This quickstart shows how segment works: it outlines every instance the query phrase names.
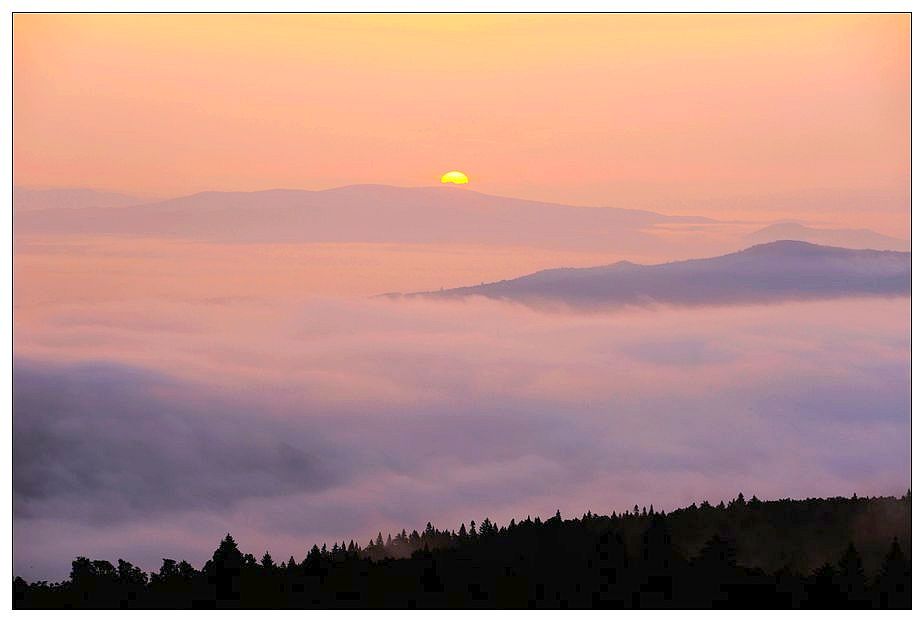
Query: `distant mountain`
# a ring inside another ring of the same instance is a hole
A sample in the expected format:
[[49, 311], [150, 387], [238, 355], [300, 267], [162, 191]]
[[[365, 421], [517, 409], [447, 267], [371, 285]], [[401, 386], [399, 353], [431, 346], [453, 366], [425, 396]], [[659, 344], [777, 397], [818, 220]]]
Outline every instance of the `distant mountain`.
[[60, 209], [75, 209], [95, 207], [102, 208], [117, 208], [144, 203], [146, 200], [137, 196], [79, 188], [52, 188], [46, 189], [22, 187], [14, 187], [13, 194], [13, 206], [16, 211], [30, 211]]
[[17, 234], [90, 234], [155, 236], [227, 242], [344, 242], [467, 243], [546, 246], [630, 252], [657, 246], [661, 240], [643, 230], [657, 224], [714, 222], [705, 218], [667, 215], [639, 210], [599, 207], [579, 207], [488, 195], [456, 187], [403, 188], [377, 185], [360, 185], [321, 191], [273, 190], [254, 192], [206, 192], [170, 200], [125, 208], [101, 207], [37, 210], [22, 214], [15, 223]]
[[858, 250], [821, 246], [795, 241], [779, 241], [750, 248], [724, 256], [652, 265], [641, 265], [625, 262], [590, 268], [566, 268], [546, 270], [515, 279], [436, 292], [425, 292], [408, 295], [444, 298], [478, 296], [516, 301], [531, 304], [596, 307], [657, 304], [678, 305], [703, 305], [769, 302], [787, 300], [832, 298], [850, 296], [906, 296], [910, 294], [911, 255], [905, 252]]
[[773, 224], [745, 236], [748, 242], [753, 244], [766, 243], [781, 240], [795, 240], [809, 242], [817, 244], [848, 248], [905, 251], [910, 250], [910, 243], [905, 240], [884, 235], [869, 229], [830, 229], [809, 227], [798, 223], [789, 222]]

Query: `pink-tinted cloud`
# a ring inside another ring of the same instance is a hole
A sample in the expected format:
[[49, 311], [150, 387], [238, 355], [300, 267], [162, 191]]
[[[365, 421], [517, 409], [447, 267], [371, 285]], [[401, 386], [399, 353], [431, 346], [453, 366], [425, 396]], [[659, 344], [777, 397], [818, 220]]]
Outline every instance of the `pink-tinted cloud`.
[[[500, 521], [515, 515], [608, 511], [641, 502], [674, 505], [729, 497], [741, 489], [764, 497], [899, 492], [909, 485], [909, 308], [903, 300], [864, 300], [683, 311], [641, 310], [607, 314], [545, 314], [516, 306], [485, 301], [454, 304], [328, 298], [268, 309], [252, 304], [165, 303], [133, 318], [116, 305], [93, 307], [99, 323], [50, 321], [16, 365], [16, 449], [17, 571], [55, 577], [64, 572], [69, 554], [120, 555], [152, 567], [159, 553], [204, 560], [218, 531], [232, 530], [248, 548], [299, 557], [315, 540], [366, 539], [381, 529], [415, 528], [430, 520], [446, 529], [488, 513]], [[196, 330], [176, 332], [150, 318], [175, 313], [203, 318]], [[67, 553], [40, 542], [72, 533]], [[160, 540], [161, 548], [132, 544], [145, 533]]]

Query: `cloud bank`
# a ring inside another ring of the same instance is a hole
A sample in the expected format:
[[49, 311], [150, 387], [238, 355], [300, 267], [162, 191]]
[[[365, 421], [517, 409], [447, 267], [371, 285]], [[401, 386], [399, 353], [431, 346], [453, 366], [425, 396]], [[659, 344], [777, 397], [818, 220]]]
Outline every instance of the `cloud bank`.
[[161, 301], [138, 310], [126, 303], [71, 305], [18, 335], [14, 384], [14, 571], [28, 577], [61, 578], [72, 556], [123, 557], [152, 569], [163, 554], [201, 564], [225, 531], [232, 531], [247, 549], [299, 558], [314, 541], [365, 540], [379, 532], [434, 524], [449, 529], [489, 513], [493, 518], [620, 509], [639, 503], [674, 505], [727, 498], [740, 490], [764, 497], [902, 492], [910, 483], [909, 311], [907, 301], [878, 299], [690, 310], [653, 309], [604, 314], [550, 314], [487, 300], [449, 303], [311, 297], [287, 303]]

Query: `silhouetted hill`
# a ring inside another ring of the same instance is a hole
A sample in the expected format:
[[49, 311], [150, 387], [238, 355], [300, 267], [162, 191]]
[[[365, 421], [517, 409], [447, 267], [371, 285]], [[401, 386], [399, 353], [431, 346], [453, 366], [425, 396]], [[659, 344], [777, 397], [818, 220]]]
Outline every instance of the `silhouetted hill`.
[[708, 608], [909, 608], [911, 600], [910, 524], [911, 492], [902, 497], [806, 499], [766, 502], [742, 497], [714, 506], [704, 503], [666, 513], [645, 508], [602, 516], [589, 513], [571, 520], [528, 518], [500, 526], [488, 519], [452, 530], [438, 530], [429, 524], [422, 532], [379, 535], [365, 547], [352, 542], [312, 547], [301, 561], [275, 562], [268, 552], [260, 557], [242, 553], [229, 533], [200, 571], [184, 561], [165, 559], [160, 571], [149, 574], [121, 559], [117, 564], [80, 557], [73, 562], [70, 580], [58, 583], [14, 581], [14, 606], [18, 608]]
[[878, 233], [869, 229], [823, 228], [810, 227], [797, 223], [775, 223], [747, 235], [746, 239], [752, 244], [767, 243], [782, 240], [792, 240], [808, 242], [816, 244], [857, 249], [863, 249], [905, 251], [910, 250], [910, 244], [907, 240], [903, 240]]
[[603, 207], [581, 207], [489, 195], [457, 187], [431, 187], [407, 188], [379, 185], [358, 185], [319, 191], [279, 189], [255, 192], [205, 192], [170, 200], [125, 208], [46, 209], [20, 214], [15, 223], [17, 233], [150, 236], [225, 242], [342, 242], [459, 243], [534, 245], [599, 249], [650, 250], [661, 242], [643, 230], [655, 224], [712, 222], [707, 218], [665, 215], [648, 211]]
[[660, 304], [675, 305], [708, 305], [833, 298], [851, 296], [905, 296], [910, 294], [911, 253], [887, 251], [859, 250], [821, 246], [795, 241], [780, 241], [756, 246], [723, 256], [653, 265], [641, 265], [625, 262], [590, 268], [563, 268], [540, 271], [523, 277], [481, 285], [406, 295], [445, 298], [481, 296], [533, 304], [559, 304], [582, 307]]
[[123, 207], [145, 203], [145, 199], [135, 196], [118, 193], [79, 188], [43, 188], [13, 187], [13, 208], [17, 212], [35, 211], [53, 209], [108, 208]]

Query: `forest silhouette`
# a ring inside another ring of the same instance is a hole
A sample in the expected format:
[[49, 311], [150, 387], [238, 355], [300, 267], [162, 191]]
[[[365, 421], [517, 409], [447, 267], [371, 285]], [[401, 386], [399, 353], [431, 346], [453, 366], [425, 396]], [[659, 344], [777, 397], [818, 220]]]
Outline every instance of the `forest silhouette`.
[[424, 530], [376, 536], [364, 546], [352, 541], [312, 547], [302, 560], [275, 561], [268, 551], [259, 558], [241, 551], [230, 533], [223, 538], [211, 558], [199, 570], [187, 562], [164, 559], [159, 571], [148, 573], [121, 558], [116, 563], [79, 557], [73, 561], [70, 579], [59, 583], [14, 581], [14, 608], [529, 608], [911, 608], [911, 492], [899, 498], [889, 497], [762, 501], [742, 495], [727, 503], [693, 505], [667, 513], [649, 506], [603, 516], [589, 513], [573, 519], [530, 517], [501, 526], [489, 519], [461, 525], [457, 530], [437, 530], [429, 522]]

